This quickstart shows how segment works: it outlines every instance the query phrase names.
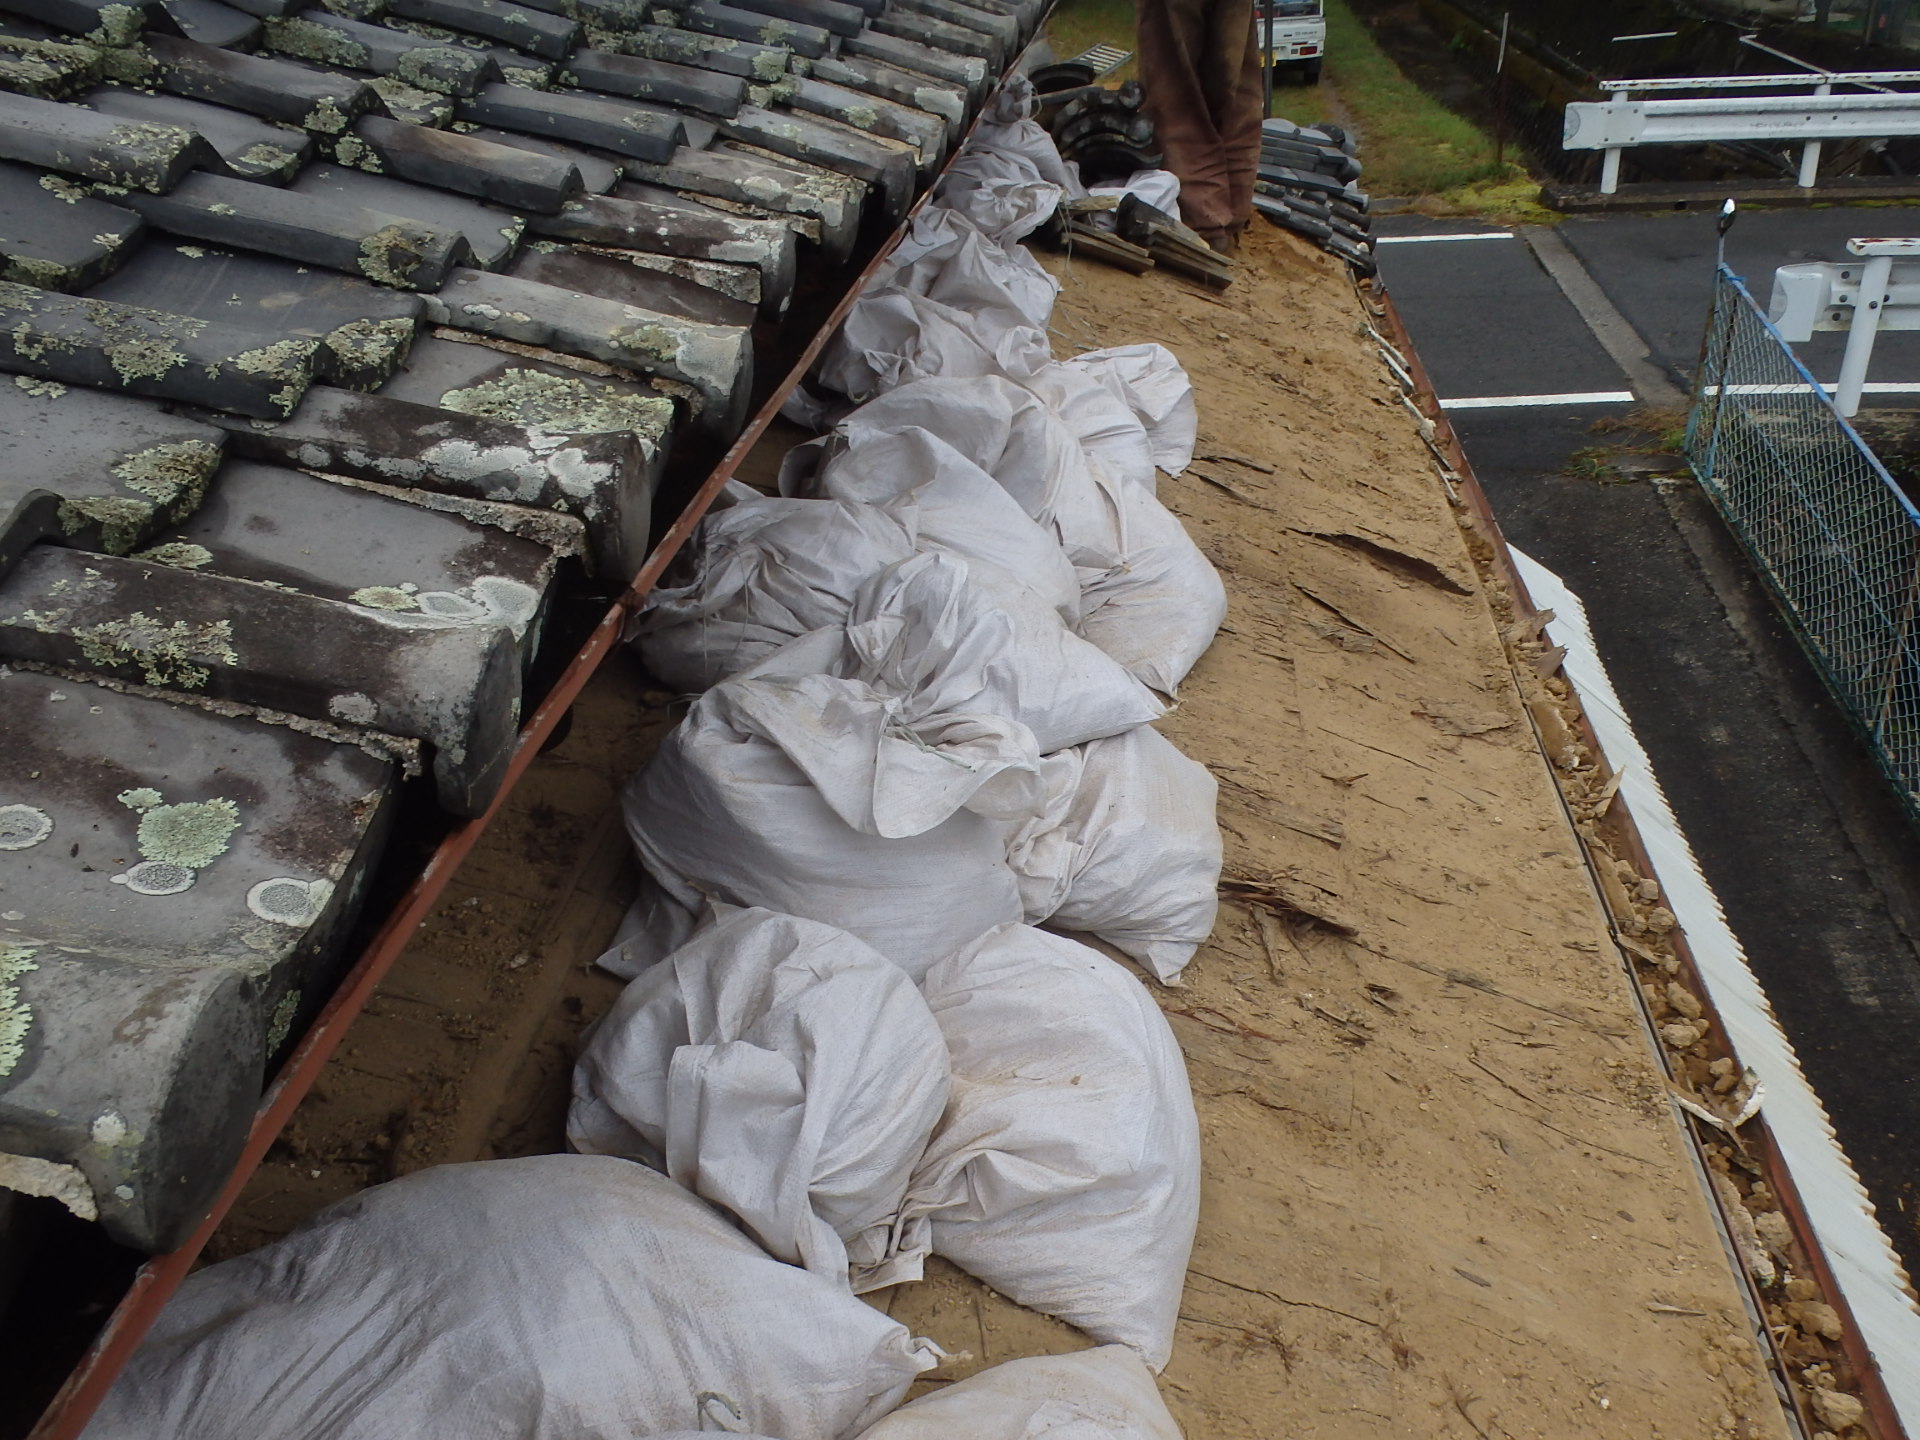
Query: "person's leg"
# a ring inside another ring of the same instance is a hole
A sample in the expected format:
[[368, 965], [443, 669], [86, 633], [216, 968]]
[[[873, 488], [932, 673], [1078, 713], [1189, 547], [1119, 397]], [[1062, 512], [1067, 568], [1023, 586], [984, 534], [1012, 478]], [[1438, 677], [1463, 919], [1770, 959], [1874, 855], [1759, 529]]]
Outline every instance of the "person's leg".
[[1236, 8], [1244, 16], [1251, 16], [1251, 0], [1174, 0], [1136, 0], [1137, 45], [1146, 112], [1153, 121], [1165, 167], [1181, 180], [1180, 218], [1210, 241], [1224, 235], [1233, 223], [1234, 213], [1216, 111], [1220, 99], [1208, 89], [1218, 67], [1211, 54], [1218, 28], [1215, 13], [1220, 8]]
[[1253, 188], [1259, 158], [1261, 126], [1265, 104], [1264, 60], [1250, 3], [1238, 6], [1222, 5], [1216, 15], [1220, 28], [1216, 45], [1219, 68], [1216, 75], [1216, 127], [1219, 134], [1229, 231], [1235, 238], [1251, 219]]

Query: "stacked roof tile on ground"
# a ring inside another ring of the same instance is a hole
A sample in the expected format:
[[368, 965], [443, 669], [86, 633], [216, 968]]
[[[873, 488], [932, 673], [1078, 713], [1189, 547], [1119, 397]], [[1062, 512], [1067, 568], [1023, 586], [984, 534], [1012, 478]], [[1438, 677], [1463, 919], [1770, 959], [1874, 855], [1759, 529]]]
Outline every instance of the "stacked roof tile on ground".
[[179, 1242], [233, 1163], [267, 1070], [334, 985], [346, 933], [411, 773], [455, 816], [481, 813], [501, 785], [543, 619], [570, 556], [606, 590], [624, 585], [646, 554], [655, 485], [675, 441], [724, 442], [744, 425], [754, 393], [754, 327], [785, 317], [797, 286], [848, 261], [862, 235], [896, 224], [1044, 8], [1042, 0], [535, 0], [163, 0], [0, 0], [0, 808], [0, 1188], [56, 1197], [127, 1245], [160, 1250]]

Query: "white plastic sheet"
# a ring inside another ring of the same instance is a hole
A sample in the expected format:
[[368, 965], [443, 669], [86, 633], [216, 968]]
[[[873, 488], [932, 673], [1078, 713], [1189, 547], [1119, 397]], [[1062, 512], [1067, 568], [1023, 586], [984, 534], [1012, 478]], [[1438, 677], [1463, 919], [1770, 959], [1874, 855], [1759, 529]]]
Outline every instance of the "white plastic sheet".
[[938, 1352], [836, 1285], [770, 1258], [715, 1210], [664, 1177], [626, 1161], [592, 1156], [548, 1156], [429, 1168], [334, 1204], [284, 1240], [193, 1274], [170, 1302], [85, 1433], [91, 1440], [614, 1440], [675, 1431], [759, 1432], [786, 1440], [837, 1440], [887, 1413]]
[[[910, 505], [917, 548], [942, 550], [1015, 577], [1068, 624], [1077, 624], [1082, 614], [1082, 578], [1052, 532], [1039, 523], [974, 458], [986, 440], [973, 425], [949, 422], [941, 432], [902, 423], [883, 430], [861, 419], [869, 411], [895, 413], [894, 396], [939, 384], [943, 401], [957, 398], [948, 382], [921, 381], [856, 410], [835, 436], [791, 451], [779, 475], [782, 492], [885, 506], [904, 517]], [[928, 419], [964, 422], [964, 415], [935, 406]], [[1001, 381], [975, 381], [978, 386], [1005, 384]], [[982, 583], [991, 583], [995, 576], [981, 572]]]
[[[793, 642], [756, 667], [707, 691], [626, 788], [625, 813], [630, 836], [655, 887], [625, 948], [627, 973], [678, 945], [708, 900], [798, 914], [851, 932], [917, 977], [933, 960], [1020, 913], [1017, 885], [1004, 857], [1004, 826], [1035, 814], [1043, 801], [1033, 732], [1001, 715], [931, 709], [935, 696], [896, 687], [883, 662], [868, 671], [887, 688], [830, 673], [844, 663], [848, 632], [825, 630]], [[1005, 635], [955, 636], [964, 646], [999, 647]], [[954, 659], [947, 685], [964, 687], [967, 656]], [[887, 635], [869, 637], [883, 649]]]
[[916, 1274], [915, 1257], [931, 1248], [1017, 1302], [1075, 1324], [1097, 1340], [1131, 1345], [1157, 1370], [1170, 1356], [1181, 1291], [1198, 1214], [1199, 1134], [1182, 1057], [1166, 1021], [1140, 980], [1087, 946], [1022, 925], [1001, 927], [928, 969], [922, 988], [952, 1052], [953, 1088], [947, 1112], [911, 1185], [893, 1260], [897, 1277]]
[[900, 244], [875, 273], [872, 285], [903, 287], [973, 316], [980, 333], [1023, 326], [1046, 330], [1060, 286], [1023, 245], [1005, 246], [987, 235], [962, 211], [934, 204], [919, 215]]
[[1148, 685], [1170, 696], [1213, 642], [1227, 611], [1224, 583], [1178, 519], [1144, 488], [1124, 485], [1118, 488], [1124, 511], [1126, 566], [1083, 590], [1082, 634]]
[[1111, 1344], [1069, 1354], [1026, 1357], [991, 1367], [912, 1402], [863, 1433], [859, 1440], [1064, 1440], [1183, 1440], [1159, 1393], [1151, 1372], [1132, 1349]]
[[902, 970], [850, 934], [820, 923], [759, 909], [722, 908], [714, 924], [630, 984], [594, 1031], [575, 1069], [567, 1138], [577, 1151], [643, 1160], [734, 1216], [775, 1257], [845, 1285], [849, 1250], [878, 1253], [948, 1096], [949, 1067], [945, 1042], [918, 989]]
[[[669, 583], [656, 587], [627, 629], [649, 671], [670, 689], [687, 694], [702, 692], [728, 675], [750, 667], [802, 633], [845, 622], [860, 586], [881, 570], [916, 553], [917, 516], [912, 506], [885, 507], [827, 500], [793, 500], [762, 496], [735, 481], [722, 494], [721, 505], [704, 516]], [[1077, 588], [1071, 600], [1078, 613]]]
[[902, 286], [879, 286], [866, 290], [850, 309], [838, 333], [827, 343], [814, 374], [815, 381], [859, 403], [903, 383], [928, 376], [1029, 375], [1053, 362], [1049, 342], [1043, 330], [1024, 326], [999, 327], [982, 334], [970, 315]]
[[1086, 352], [1061, 363], [1088, 371], [1102, 381], [1132, 412], [1145, 429], [1153, 464], [1170, 475], [1179, 476], [1191, 462], [1197, 433], [1197, 413], [1192, 383], [1177, 357], [1163, 345], [1147, 343]]
[[1094, 934], [1145, 965], [1161, 982], [1173, 983], [1213, 928], [1223, 850], [1216, 815], [1217, 785], [1210, 773], [1148, 725], [1050, 757], [1042, 763], [1050, 798], [1046, 815], [1021, 827], [1009, 845], [1010, 860], [1020, 880], [1027, 921]]

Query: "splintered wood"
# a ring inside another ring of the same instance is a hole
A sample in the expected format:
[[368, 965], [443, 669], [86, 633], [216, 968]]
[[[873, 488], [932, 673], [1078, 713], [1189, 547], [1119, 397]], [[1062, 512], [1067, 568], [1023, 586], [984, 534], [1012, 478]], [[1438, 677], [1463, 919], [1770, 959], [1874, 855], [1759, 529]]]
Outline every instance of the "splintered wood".
[[[1369, 336], [1363, 307], [1333, 260], [1258, 226], [1224, 298], [1168, 277], [1050, 258], [1064, 288], [1053, 324], [1056, 353], [1155, 338], [1176, 351], [1195, 380], [1202, 424], [1195, 468], [1160, 489], [1226, 578], [1231, 614], [1161, 729], [1218, 776], [1227, 861], [1219, 923], [1179, 988], [1155, 991], [1185, 1052], [1205, 1140], [1204, 1203], [1174, 1358], [1160, 1383], [1191, 1440], [1294, 1437], [1775, 1437], [1787, 1434], [1734, 1279], [1540, 746], [1571, 743], [1557, 713], [1546, 737], [1516, 691], [1489, 595], [1420, 433]], [[933, 1385], [1016, 1356], [1078, 1348], [1088, 1341], [936, 1262], [926, 1281], [873, 1298], [956, 1354]]]

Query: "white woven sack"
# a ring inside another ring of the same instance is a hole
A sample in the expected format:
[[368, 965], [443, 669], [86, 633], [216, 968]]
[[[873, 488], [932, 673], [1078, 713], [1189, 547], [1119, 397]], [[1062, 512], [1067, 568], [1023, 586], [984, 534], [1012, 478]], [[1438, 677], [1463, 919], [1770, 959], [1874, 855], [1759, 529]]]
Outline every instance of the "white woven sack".
[[1115, 962], [1076, 942], [1019, 924], [997, 929], [929, 968], [921, 986], [952, 1053], [953, 1087], [948, 1109], [910, 1188], [894, 1250], [894, 1278], [912, 1278], [925, 1251], [943, 1255], [1014, 1301], [1074, 1324], [1098, 1341], [1130, 1345], [1158, 1370], [1170, 1356], [1181, 1291], [1198, 1215], [1200, 1154], [1198, 1128], [1182, 1057], [1166, 1021], [1142, 983]]
[[1134, 1351], [1124, 1346], [1107, 1345], [1068, 1354], [1027, 1357], [1006, 1362], [939, 1389], [899, 1409], [862, 1434], [858, 1440], [1055, 1440], [1182, 1440], [1180, 1429], [1169, 1413], [1149, 1369]]
[[1124, 509], [1127, 565], [1083, 590], [1082, 634], [1155, 690], [1171, 696], [1212, 642], [1227, 613], [1226, 593], [1219, 575], [1177, 518], [1149, 492], [1138, 486], [1120, 486], [1118, 492]]
[[983, 109], [963, 156], [977, 152], [999, 155], [1016, 155], [1029, 161], [1043, 178], [1062, 187], [1067, 194], [1077, 197], [1086, 194], [1075, 165], [1063, 161], [1049, 131], [1032, 117], [1038, 101], [1030, 79], [1022, 72], [1010, 71]]
[[630, 984], [594, 1030], [575, 1069], [567, 1138], [575, 1150], [645, 1161], [732, 1215], [775, 1257], [843, 1285], [848, 1278], [848, 1247], [878, 1253], [949, 1092], [946, 1044], [921, 995], [904, 972], [852, 935], [820, 923], [764, 910], [721, 907], [715, 923]]
[[859, 402], [915, 379], [933, 375], [970, 376], [997, 374], [1023, 378], [1053, 362], [1046, 332], [1028, 327], [997, 328], [985, 337], [977, 333], [972, 316], [901, 286], [878, 286], [864, 291], [824, 350], [813, 377], [818, 383]]
[[[1028, 729], [1042, 754], [1134, 728], [1163, 714], [1164, 705], [1120, 664], [1075, 633], [1004, 571], [930, 551], [888, 568], [861, 590], [846, 632], [849, 661], [843, 671], [888, 693], [914, 696], [913, 704], [926, 711], [1005, 716]], [[1036, 777], [1034, 797], [1043, 794]]]
[[169, 1304], [86, 1431], [88, 1440], [622, 1440], [669, 1431], [755, 1431], [789, 1440], [837, 1440], [889, 1412], [938, 1352], [840, 1287], [769, 1257], [710, 1206], [645, 1167], [601, 1156], [544, 1156], [429, 1168], [332, 1205], [284, 1240], [193, 1274]]
[[1157, 480], [1153, 448], [1145, 426], [1127, 402], [1093, 372], [1061, 361], [1020, 372], [1001, 370], [1044, 401], [1078, 441], [1087, 455], [1117, 479], [1134, 483], [1150, 494], [1156, 493]]
[[935, 194], [934, 205], [955, 209], [966, 215], [983, 233], [1005, 245], [1012, 245], [1036, 229], [1054, 214], [1067, 191], [1061, 184], [1045, 179], [1032, 157], [1011, 152], [970, 149], [957, 156], [943, 174]]
[[1175, 477], [1191, 463], [1197, 432], [1197, 413], [1192, 382], [1177, 357], [1163, 345], [1147, 343], [1089, 351], [1061, 363], [1085, 371], [1098, 379], [1126, 405], [1144, 427], [1154, 466]]
[[974, 317], [977, 332], [1021, 326], [1047, 329], [1060, 285], [1025, 247], [1016, 243], [1006, 246], [985, 234], [964, 211], [932, 204], [915, 219], [906, 236], [875, 273], [871, 284], [909, 289]]
[[1214, 925], [1223, 849], [1216, 814], [1217, 784], [1205, 767], [1191, 760], [1149, 725], [1049, 757], [1042, 764], [1050, 795], [1047, 814], [1019, 828], [1009, 845], [1009, 859], [1020, 881], [1027, 922], [1095, 934], [1137, 960], [1164, 983], [1174, 983]]
[[[998, 375], [967, 378], [931, 377], [899, 386], [847, 414], [836, 427], [851, 452], [863, 453], [881, 438], [925, 431], [997, 482], [1028, 517], [1056, 540], [1084, 587], [1124, 564], [1123, 504], [1113, 480], [1089, 460], [1072, 432], [1042, 399], [1021, 385]], [[1028, 562], [999, 561], [1022, 574]]]
[[[779, 477], [782, 493], [897, 507], [912, 504], [918, 549], [942, 549], [971, 561], [984, 561], [1014, 575], [1072, 626], [1080, 620], [1082, 579], [1052, 533], [1036, 522], [976, 459], [968, 426], [950, 423], [943, 431], [903, 424], [883, 431], [856, 421], [865, 410], [889, 406], [894, 392], [861, 408], [831, 437], [796, 448], [783, 463]], [[909, 391], [944, 382], [922, 381], [902, 388]], [[982, 380], [962, 384], [999, 385], [1006, 382]]]
[[[799, 915], [850, 931], [917, 977], [934, 959], [1020, 913], [1017, 885], [1004, 857], [1005, 826], [1036, 814], [1043, 800], [1035, 741], [1026, 727], [998, 716], [929, 711], [917, 699], [828, 673], [842, 663], [847, 632], [826, 629], [792, 642], [756, 667], [707, 690], [628, 785], [623, 799], [629, 835], [656, 887], [646, 925], [628, 939], [621, 973], [634, 973], [678, 944], [709, 900]], [[990, 649], [1004, 644], [1005, 634], [970, 637]]]
[[882, 569], [915, 553], [918, 537], [914, 508], [766, 497], [734, 481], [723, 492], [724, 507], [709, 512], [695, 532], [672, 583], [656, 587], [627, 630], [649, 672], [672, 690], [688, 694], [701, 692], [727, 676], [752, 666], [798, 635], [830, 625], [844, 624], [858, 588]]

